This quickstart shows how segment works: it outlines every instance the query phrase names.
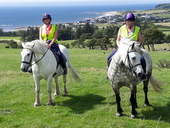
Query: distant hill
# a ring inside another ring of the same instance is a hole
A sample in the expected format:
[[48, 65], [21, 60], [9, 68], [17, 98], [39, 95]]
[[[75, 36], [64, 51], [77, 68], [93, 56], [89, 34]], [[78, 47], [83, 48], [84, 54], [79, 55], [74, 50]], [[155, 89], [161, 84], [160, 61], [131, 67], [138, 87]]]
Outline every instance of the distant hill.
[[160, 4], [156, 6], [155, 5], [155, 9], [170, 9], [170, 3], [166, 3], [164, 4]]

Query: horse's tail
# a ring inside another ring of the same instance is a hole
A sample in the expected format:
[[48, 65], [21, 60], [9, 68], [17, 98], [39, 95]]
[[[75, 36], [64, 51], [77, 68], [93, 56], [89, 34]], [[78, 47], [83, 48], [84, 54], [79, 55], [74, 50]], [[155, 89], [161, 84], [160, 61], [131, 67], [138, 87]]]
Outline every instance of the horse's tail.
[[69, 61], [68, 63], [68, 67], [72, 77], [73, 77], [74, 80], [80, 82], [82, 80], [80, 78], [70, 63]]
[[155, 92], [156, 92], [160, 93], [162, 90], [163, 82], [161, 82], [157, 80], [151, 75], [150, 80], [150, 82]]

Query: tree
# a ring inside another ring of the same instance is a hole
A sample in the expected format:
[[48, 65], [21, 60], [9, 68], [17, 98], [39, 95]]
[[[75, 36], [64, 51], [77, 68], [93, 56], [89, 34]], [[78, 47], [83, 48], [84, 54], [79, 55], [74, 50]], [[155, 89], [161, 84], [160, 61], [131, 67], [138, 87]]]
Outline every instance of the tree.
[[27, 30], [20, 30], [18, 33], [18, 34], [21, 38], [21, 40], [25, 42], [26, 41], [31, 41], [39, 38], [39, 28], [37, 27], [28, 27]]
[[39, 39], [39, 31], [38, 27], [28, 27], [26, 31], [26, 35], [27, 35], [26, 41], [31, 41], [37, 39]]
[[61, 40], [71, 40], [73, 36], [72, 33], [72, 28], [68, 26], [69, 27], [66, 27], [62, 26], [64, 27], [59, 27], [58, 30], [58, 39]]
[[0, 28], [0, 36], [4, 36], [4, 33], [2, 28]]
[[108, 47], [111, 47], [111, 42], [108, 37], [104, 37], [106, 38], [98, 39], [97, 45], [100, 46], [101, 50], [108, 50]]
[[113, 26], [107, 26], [103, 31], [103, 37], [105, 37], [114, 38], [116, 35], [117, 37], [117, 35], [119, 28], [120, 27], [116, 26], [112, 25]]
[[162, 31], [161, 31], [156, 28], [147, 28], [149, 29], [145, 29], [142, 34], [143, 39], [143, 43], [146, 45], [147, 45], [149, 51], [151, 46], [152, 51], [155, 51], [154, 44], [158, 44], [163, 42], [164, 38], [165, 35], [164, 35]]
[[170, 51], [170, 35], [166, 35], [164, 38], [166, 44], [168, 45]]
[[79, 40], [77, 40], [70, 44], [74, 47], [83, 48], [85, 48], [85, 42], [84, 44], [85, 39], [84, 36], [81, 36]]
[[97, 43], [97, 39], [94, 38], [92, 39], [88, 41], [87, 40], [86, 46], [90, 48], [88, 49], [95, 49], [95, 47]]
[[83, 34], [82, 27], [80, 26], [79, 25], [77, 29], [76, 27], [75, 38], [75, 39], [79, 39], [82, 34]]
[[21, 38], [21, 39], [24, 43], [26, 40], [27, 34], [25, 30], [20, 30], [18, 33]]
[[92, 38], [97, 38], [95, 39], [103, 38], [103, 28], [101, 31], [101, 29], [97, 29], [99, 30], [96, 30], [92, 36]]

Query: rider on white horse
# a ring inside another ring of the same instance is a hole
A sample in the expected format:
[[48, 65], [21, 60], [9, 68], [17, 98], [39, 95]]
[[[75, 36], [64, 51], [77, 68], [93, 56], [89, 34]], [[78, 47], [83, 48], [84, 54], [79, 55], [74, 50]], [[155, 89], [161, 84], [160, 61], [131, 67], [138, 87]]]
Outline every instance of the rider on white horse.
[[[131, 38], [133, 40], [138, 41], [139, 44], [142, 44], [142, 37], [140, 31], [140, 27], [134, 25], [135, 17], [133, 13], [127, 13], [125, 16], [125, 25], [124, 25], [119, 29], [117, 37], [117, 44], [118, 48], [121, 41], [122, 38]], [[111, 53], [108, 57], [107, 63], [108, 61], [108, 66], [110, 65], [111, 59], [113, 55], [117, 52], [117, 49]], [[146, 63], [143, 57], [141, 59], [142, 66], [145, 73], [146, 73]], [[144, 74], [141, 79], [144, 80], [146, 80], [146, 75]]]
[[[60, 63], [64, 71], [63, 74], [67, 74], [66, 61], [67, 61], [65, 57], [62, 52], [61, 52], [59, 47], [58, 44], [57, 36], [58, 36], [57, 26], [53, 24], [51, 24], [51, 21], [52, 19], [50, 14], [45, 14], [42, 16], [42, 20], [44, 24], [44, 25], [40, 27], [39, 35], [39, 39], [42, 40], [43, 40], [47, 43], [47, 47], [50, 48], [55, 55], [55, 56], [57, 55], [59, 59], [59, 63]], [[28, 72], [32, 73], [32, 69], [31, 68]]]
[[48, 49], [49, 48], [51, 48], [52, 51], [58, 55], [59, 59], [59, 61], [61, 65], [62, 66], [64, 71], [63, 74], [67, 74], [66, 61], [66, 60], [64, 56], [61, 52], [59, 48], [58, 43], [57, 37], [58, 35], [57, 26], [53, 24], [51, 24], [51, 21], [52, 19], [50, 14], [45, 14], [42, 16], [42, 20], [44, 24], [41, 28], [40, 26], [39, 39], [42, 40], [46, 41]]

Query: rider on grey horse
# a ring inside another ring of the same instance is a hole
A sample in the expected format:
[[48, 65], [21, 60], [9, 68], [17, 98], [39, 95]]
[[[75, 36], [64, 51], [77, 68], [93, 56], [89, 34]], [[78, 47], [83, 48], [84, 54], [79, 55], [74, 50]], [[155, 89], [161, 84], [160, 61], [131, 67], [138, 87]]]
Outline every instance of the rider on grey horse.
[[[117, 44], [118, 48], [121, 41], [122, 38], [129, 38], [133, 40], [138, 41], [139, 44], [142, 44], [142, 37], [140, 31], [140, 27], [134, 25], [135, 17], [133, 13], [127, 13], [125, 16], [125, 25], [124, 25], [119, 29], [117, 37]], [[146, 63], [144, 57], [141, 57], [141, 59], [142, 67], [145, 73], [141, 78], [142, 80], [146, 80], [147, 79], [146, 76]], [[108, 57], [107, 64], [108, 62], [108, 67], [111, 61], [112, 56], [117, 52], [117, 49], [111, 53]]]

